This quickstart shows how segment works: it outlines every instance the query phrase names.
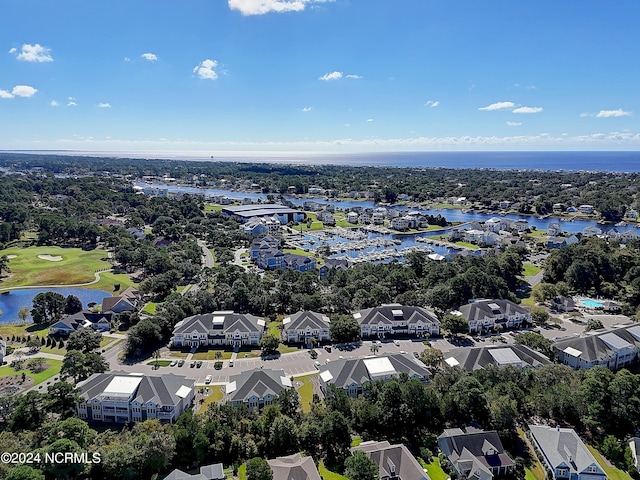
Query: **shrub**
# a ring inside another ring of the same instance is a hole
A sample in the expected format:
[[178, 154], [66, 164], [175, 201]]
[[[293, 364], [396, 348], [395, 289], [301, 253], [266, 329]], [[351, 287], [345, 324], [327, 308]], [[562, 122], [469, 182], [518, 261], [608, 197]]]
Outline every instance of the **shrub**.
[[214, 367], [216, 370], [220, 370], [222, 368], [223, 364], [221, 361], [217, 361], [214, 363]]

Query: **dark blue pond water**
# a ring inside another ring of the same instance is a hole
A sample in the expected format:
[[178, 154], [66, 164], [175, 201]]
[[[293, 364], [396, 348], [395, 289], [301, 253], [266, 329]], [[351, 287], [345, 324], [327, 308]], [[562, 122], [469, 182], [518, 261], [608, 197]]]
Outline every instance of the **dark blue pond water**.
[[2, 315], [0, 315], [0, 324], [15, 323], [20, 322], [18, 315], [18, 311], [24, 307], [32, 308], [32, 300], [37, 294], [50, 291], [59, 293], [65, 296], [74, 295], [80, 299], [86, 309], [88, 303], [94, 302], [100, 304], [105, 297], [113, 296], [109, 292], [105, 291], [71, 287], [65, 288], [59, 288], [31, 289], [24, 289], [14, 290], [0, 294], [0, 311], [2, 311]]

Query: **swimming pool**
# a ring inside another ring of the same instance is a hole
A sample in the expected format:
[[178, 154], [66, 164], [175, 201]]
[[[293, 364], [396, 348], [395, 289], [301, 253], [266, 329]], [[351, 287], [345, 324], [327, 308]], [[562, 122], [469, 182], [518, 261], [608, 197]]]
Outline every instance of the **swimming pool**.
[[588, 308], [601, 308], [604, 306], [603, 303], [590, 299], [582, 299], [581, 301], [582, 305]]

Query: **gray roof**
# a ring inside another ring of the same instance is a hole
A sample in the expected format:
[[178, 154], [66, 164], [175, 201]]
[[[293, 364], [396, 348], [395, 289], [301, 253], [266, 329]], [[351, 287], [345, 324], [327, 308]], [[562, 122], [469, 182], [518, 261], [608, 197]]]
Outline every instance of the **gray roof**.
[[378, 442], [372, 441], [360, 443], [359, 446], [352, 448], [352, 452], [363, 452], [379, 466], [379, 478], [396, 478], [396, 474], [400, 480], [428, 480], [430, 479], [415, 458], [403, 444], [392, 445], [387, 441]]
[[567, 468], [573, 473], [580, 473], [586, 471], [589, 466], [595, 466], [598, 471], [590, 474], [596, 473], [602, 475], [602, 478], [606, 478], [603, 470], [573, 429], [567, 428], [552, 427], [544, 425], [529, 425], [529, 428], [536, 443], [546, 460], [554, 469], [560, 466]]
[[[326, 315], [311, 311], [303, 311], [293, 314], [283, 320], [283, 329], [285, 332], [289, 330], [302, 330], [308, 327], [312, 329], [324, 329], [329, 328], [330, 320]], [[287, 318], [290, 320], [287, 322]]]
[[177, 324], [174, 328], [173, 334], [180, 333], [189, 333], [196, 332], [202, 334], [209, 334], [220, 335], [238, 330], [242, 333], [259, 332], [264, 332], [264, 326], [259, 324], [259, 322], [264, 322], [264, 319], [250, 314], [241, 314], [229, 311], [222, 311], [204, 314], [200, 314], [185, 318]]
[[408, 325], [420, 321], [424, 323], [440, 323], [435, 314], [422, 307], [408, 306], [404, 306], [400, 304], [386, 304], [380, 306], [359, 311], [354, 316], [360, 325], [367, 324], [377, 324], [380, 322], [389, 324], [395, 321], [406, 321]]
[[[457, 349], [453, 351], [444, 360], [455, 359], [459, 366], [468, 372], [485, 368], [490, 365], [495, 365], [511, 363], [511, 359], [518, 360], [519, 366], [526, 368], [530, 367], [537, 368], [551, 363], [549, 359], [540, 353], [533, 350], [526, 346], [517, 344], [507, 346], [499, 345]], [[505, 349], [512, 353], [508, 356], [500, 355]], [[505, 361], [500, 361], [503, 357]]]
[[236, 389], [230, 393], [229, 400], [233, 402], [244, 402], [254, 395], [263, 400], [266, 395], [276, 396], [287, 388], [282, 382], [281, 378], [288, 378], [282, 370], [259, 369], [261, 370], [246, 371], [234, 376], [230, 377], [229, 382], [230, 384], [235, 382]]
[[322, 480], [312, 457], [308, 456], [303, 458], [298, 452], [297, 454], [266, 460], [273, 471], [273, 480]]
[[[482, 300], [463, 305], [458, 309], [468, 321], [480, 320], [486, 317], [503, 316], [501, 315], [511, 316], [517, 314], [525, 314], [529, 311], [509, 300], [493, 300]], [[492, 308], [495, 306], [499, 307], [496, 309]]]
[[114, 378], [118, 377], [141, 378], [140, 382], [132, 394], [131, 401], [136, 401], [142, 404], [149, 402], [159, 405], [168, 406], [177, 405], [183, 397], [176, 394], [183, 387], [190, 389], [195, 389], [195, 381], [184, 376], [172, 374], [165, 374], [161, 376], [138, 375], [134, 375], [128, 372], [118, 371], [114, 371], [106, 373], [97, 373], [92, 375], [85, 381], [78, 383], [77, 387], [80, 389], [80, 397], [86, 401], [90, 401], [101, 396]]
[[584, 336], [558, 340], [552, 345], [555, 350], [564, 352], [568, 348], [572, 348], [581, 352], [580, 359], [589, 362], [595, 362], [614, 354], [616, 349], [628, 347], [640, 347], [640, 327], [636, 324], [635, 324], [612, 329], [593, 332], [588, 332]]
[[218, 463], [216, 464], [211, 464], [200, 467], [200, 473], [193, 475], [177, 469], [171, 472], [164, 480], [224, 480], [226, 477], [224, 473], [224, 468], [222, 463]]
[[302, 213], [302, 212], [277, 204], [253, 204], [251, 205], [245, 205], [224, 207], [222, 211], [225, 213], [236, 215], [242, 217], [248, 218], [252, 217], [269, 216], [276, 214], [281, 214]]

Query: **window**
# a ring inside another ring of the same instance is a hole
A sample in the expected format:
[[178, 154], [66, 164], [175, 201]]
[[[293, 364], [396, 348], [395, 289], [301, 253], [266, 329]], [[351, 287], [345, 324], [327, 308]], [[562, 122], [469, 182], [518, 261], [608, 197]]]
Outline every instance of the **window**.
[[560, 477], [564, 477], [568, 476], [568, 469], [562, 468], [558, 468], [557, 471], [557, 476]]
[[588, 467], [587, 471], [590, 473], [596, 473], [597, 471], [597, 467], [593, 465], [592, 465]]

